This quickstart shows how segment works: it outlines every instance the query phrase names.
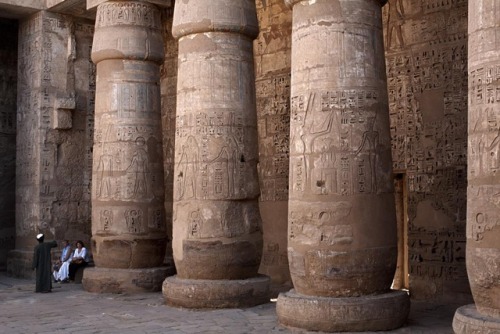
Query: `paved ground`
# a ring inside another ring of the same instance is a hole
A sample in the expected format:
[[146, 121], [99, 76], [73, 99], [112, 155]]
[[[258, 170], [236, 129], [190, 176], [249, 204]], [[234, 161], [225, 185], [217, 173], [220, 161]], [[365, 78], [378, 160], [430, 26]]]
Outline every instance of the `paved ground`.
[[[70, 333], [74, 334], [101, 333], [160, 333], [177, 334], [200, 333], [228, 333], [232, 334], [255, 333], [313, 333], [295, 329], [288, 329], [278, 325], [274, 302], [251, 308], [208, 311], [196, 311], [172, 308], [164, 305], [162, 293], [148, 293], [133, 295], [94, 294], [85, 292], [80, 284], [54, 284], [53, 293], [34, 293], [34, 281], [17, 279], [6, 277], [5, 272], [0, 272], [0, 334], [19, 333]], [[451, 326], [453, 315], [458, 305], [441, 305], [418, 302], [413, 302], [409, 319], [405, 327], [388, 333], [434, 334], [453, 333]]]

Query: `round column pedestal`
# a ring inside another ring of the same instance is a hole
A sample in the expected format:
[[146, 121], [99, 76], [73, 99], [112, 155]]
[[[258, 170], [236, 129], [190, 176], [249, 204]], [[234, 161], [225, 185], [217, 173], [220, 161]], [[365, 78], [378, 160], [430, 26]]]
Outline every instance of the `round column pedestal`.
[[470, 304], [458, 308], [455, 314], [453, 321], [453, 329], [456, 334], [493, 334], [500, 333], [500, 318], [493, 317], [481, 314], [477, 310], [475, 304]]
[[84, 269], [82, 284], [85, 291], [98, 293], [135, 293], [161, 291], [162, 283], [166, 277], [175, 273], [175, 268], [166, 266], [164, 267], [145, 268], [133, 269], [120, 269], [93, 267]]
[[393, 291], [383, 294], [358, 297], [329, 297], [309, 296], [298, 294], [293, 289], [288, 292], [280, 294], [277, 301], [277, 316], [280, 324], [289, 327], [294, 327], [313, 331], [334, 332], [354, 332], [390, 330], [401, 327], [406, 320], [410, 309], [410, 302], [408, 294], [403, 291]]
[[197, 309], [211, 309], [230, 308], [251, 307], [269, 302], [270, 294], [269, 290], [270, 280], [269, 276], [259, 275], [259, 276], [247, 279], [239, 280], [205, 280], [181, 279], [176, 276], [167, 277], [163, 284], [163, 294], [167, 305], [178, 307]]

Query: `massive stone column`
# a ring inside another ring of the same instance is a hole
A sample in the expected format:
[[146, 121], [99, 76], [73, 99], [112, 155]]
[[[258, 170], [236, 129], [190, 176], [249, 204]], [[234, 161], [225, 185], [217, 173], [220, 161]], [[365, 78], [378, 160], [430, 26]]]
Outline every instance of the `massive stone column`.
[[318, 331], [365, 331], [388, 330], [399, 327], [404, 323], [409, 311], [409, 298], [406, 292], [389, 290], [395, 273], [397, 251], [395, 207], [393, 189], [387, 91], [382, 32], [381, 7], [385, 1], [361, 0], [320, 0], [314, 1], [284, 0], [293, 10], [291, 101], [289, 216], [288, 227], [288, 255], [294, 290], [278, 296], [277, 313], [281, 324]]
[[258, 32], [254, 0], [193, 0], [175, 2], [173, 33], [179, 42], [174, 184], [173, 252], [178, 275], [166, 279], [163, 286], [163, 292], [168, 305], [195, 308], [216, 308], [249, 306], [268, 302], [269, 277], [257, 275], [262, 251], [261, 221], [257, 199], [259, 194], [257, 171], [258, 157], [252, 43]]
[[469, 86], [468, 113], [468, 179], [467, 202], [467, 230], [466, 263], [469, 280], [475, 303], [458, 308], [452, 325], [456, 334], [472, 333], [491, 334], [500, 332], [500, 203], [497, 198], [500, 191], [500, 124], [498, 120], [500, 116], [500, 41], [498, 37], [500, 33], [500, 2], [496, 0], [478, 0], [469, 2], [468, 28], [469, 34], [468, 60]]
[[147, 2], [129, 1], [111, 1], [98, 4], [92, 53], [92, 59], [97, 65], [96, 97], [92, 184], [92, 248], [96, 267], [85, 270], [83, 280], [84, 289], [94, 292], [130, 292], [161, 289], [161, 284], [167, 274], [167, 267], [162, 267], [167, 239], [165, 228], [161, 119], [160, 110], [160, 66], [164, 56], [160, 13], [157, 7]]
[[31, 266], [34, 247], [37, 243], [35, 236], [42, 231], [48, 239], [83, 240], [86, 244], [90, 237], [90, 174], [94, 107], [95, 68], [91, 61], [89, 52], [94, 26], [66, 15], [42, 11], [20, 21], [19, 28], [16, 143], [16, 248], [8, 254], [7, 271], [14, 276], [29, 277], [34, 274]]

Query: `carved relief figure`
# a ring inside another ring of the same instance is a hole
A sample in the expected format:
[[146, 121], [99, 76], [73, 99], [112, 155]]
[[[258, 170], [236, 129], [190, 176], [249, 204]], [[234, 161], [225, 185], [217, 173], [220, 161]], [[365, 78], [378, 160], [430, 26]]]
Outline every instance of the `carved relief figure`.
[[142, 210], [138, 210], [132, 209], [134, 210], [128, 210], [125, 212], [125, 216], [127, 227], [129, 233], [141, 233], [145, 231], [143, 231], [142, 222]]
[[145, 148], [145, 139], [142, 137], [137, 137], [136, 142], [137, 148], [133, 155], [131, 162], [126, 171], [132, 174], [134, 180], [133, 184], [132, 197], [137, 198], [147, 196], [148, 192], [148, 180], [149, 166], [148, 155]]
[[387, 36], [387, 48], [390, 49], [392, 48], [392, 36], [394, 29], [396, 32], [396, 36], [398, 41], [399, 47], [401, 50], [404, 46], [404, 41], [402, 31], [402, 26], [404, 23], [404, 9], [402, 0], [389, 0], [387, 6], [388, 4], [388, 13]]
[[182, 147], [181, 156], [179, 160], [178, 167], [179, 172], [177, 176], [178, 190], [177, 199], [183, 199], [196, 198], [196, 185], [198, 166], [198, 147], [196, 139], [194, 137], [190, 136]]
[[111, 148], [105, 147], [104, 150], [104, 154], [100, 156], [97, 166], [97, 181], [96, 194], [97, 198], [109, 198], [113, 196], [112, 183], [115, 158], [112, 153]]
[[371, 185], [366, 189], [376, 193], [377, 189], [376, 170], [377, 156], [377, 147], [379, 143], [379, 133], [374, 130], [375, 117], [368, 117], [367, 121], [368, 129], [363, 135], [362, 141], [359, 148], [356, 152], [356, 156], [359, 156], [362, 151], [368, 158], [368, 163], [370, 174]]

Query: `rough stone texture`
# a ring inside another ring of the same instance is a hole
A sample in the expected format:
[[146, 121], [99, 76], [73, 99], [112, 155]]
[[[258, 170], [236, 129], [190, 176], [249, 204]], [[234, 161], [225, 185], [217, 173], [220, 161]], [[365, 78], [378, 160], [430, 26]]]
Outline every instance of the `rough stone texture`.
[[161, 30], [160, 12], [156, 7], [147, 3], [130, 1], [122, 2], [111, 1], [98, 6], [92, 56], [97, 67], [96, 112], [92, 197], [92, 245], [96, 266], [100, 268], [149, 268], [158, 267], [163, 263], [167, 239], [165, 222], [160, 97], [160, 64], [163, 60], [164, 51]]
[[281, 324], [289, 327], [306, 328], [313, 331], [334, 332], [344, 332], [385, 331], [401, 327], [405, 322], [410, 310], [410, 303], [407, 293], [403, 291], [394, 291], [382, 294], [358, 297], [338, 298], [327, 298], [315, 296], [307, 296], [299, 294], [293, 290], [280, 294], [276, 312]]
[[269, 302], [269, 290], [270, 278], [264, 275], [240, 280], [217, 280], [181, 279], [176, 276], [168, 277], [163, 284], [163, 293], [167, 305], [171, 306], [200, 309], [238, 308], [245, 307], [250, 307]]
[[[220, 289], [218, 280], [242, 280], [256, 277], [262, 250], [262, 230], [257, 198], [259, 194], [257, 171], [257, 126], [255, 106], [254, 75], [252, 41], [257, 35], [257, 22], [254, 2], [245, 0], [237, 1], [219, 0], [210, 2], [177, 2], [174, 13], [173, 34], [179, 41], [174, 190], [173, 253], [179, 279], [213, 280], [214, 292]], [[168, 304], [169, 296], [165, 295]], [[197, 297], [193, 300], [204, 300]]]
[[[381, 5], [373, 1], [351, 1], [287, 1], [293, 8], [290, 155], [290, 182], [288, 236], [288, 254], [292, 279], [297, 294], [307, 296], [307, 300], [314, 305], [318, 304], [323, 316], [313, 318], [302, 305], [304, 298], [288, 299], [286, 295], [279, 295], [277, 307], [285, 311], [277, 313], [280, 323], [312, 330], [337, 330], [348, 331], [389, 329], [401, 326], [409, 311], [400, 305], [409, 303], [407, 294], [383, 302], [391, 312], [381, 317], [383, 323], [366, 321], [366, 312], [361, 306], [352, 308], [349, 320], [343, 325], [336, 327], [336, 323], [342, 323], [343, 314], [332, 314], [340, 300], [355, 298], [380, 300], [389, 289], [394, 276], [397, 252], [396, 241], [396, 221], [391, 162], [391, 150], [382, 29]], [[381, 307], [372, 306], [373, 311]]]
[[162, 120], [163, 146], [164, 175], [165, 195], [165, 208], [166, 228], [168, 239], [165, 258], [165, 262], [173, 265], [172, 242], [173, 193], [174, 175], [174, 169], [175, 129], [176, 106], [177, 90], [177, 69], [178, 47], [177, 41], [172, 35], [173, 13], [173, 8], [163, 9], [162, 10], [164, 50], [165, 50], [165, 59], [161, 67], [161, 102]]
[[409, 194], [407, 198], [409, 265], [409, 283], [412, 299], [450, 298], [455, 299], [461, 294], [470, 294], [465, 269], [466, 167], [467, 128], [467, 1], [401, 0], [391, 0], [383, 8], [391, 131], [393, 164], [394, 172], [403, 173]]
[[[500, 332], [500, 240], [500, 203], [498, 196], [500, 189], [500, 126], [497, 121], [500, 116], [500, 43], [497, 37], [500, 33], [499, 17], [500, 13], [500, 4], [493, 0], [481, 0], [469, 5], [469, 54], [468, 69], [469, 73], [468, 136], [468, 177], [467, 200], [467, 270], [475, 305], [458, 310], [455, 316], [457, 333], [480, 333], [494, 333], [493, 329]], [[482, 318], [486, 318], [481, 324]]]
[[140, 269], [114, 269], [93, 267], [84, 269], [84, 276], [82, 280], [82, 284], [84, 289], [89, 292], [100, 293], [135, 293], [161, 291], [163, 281], [168, 276], [173, 274], [173, 267], [142, 268]]
[[0, 177], [0, 212], [2, 212], [2, 222], [0, 225], [0, 268], [5, 268], [7, 260], [7, 252], [15, 247], [15, 165], [16, 153], [15, 149], [16, 145], [16, 99], [17, 77], [17, 37], [18, 25], [16, 21], [0, 19], [0, 30], [3, 34], [3, 41], [0, 45]]
[[[25, 260], [18, 263], [30, 264], [36, 234], [42, 232], [46, 234], [46, 239], [63, 239], [88, 241], [90, 234], [90, 189], [92, 160], [91, 156], [93, 125], [93, 111], [95, 83], [95, 68], [90, 59], [90, 48], [93, 32], [93, 24], [61, 15], [47, 12], [41, 12], [20, 22], [19, 33], [18, 86], [17, 105], [16, 218], [16, 248], [10, 256], [17, 258], [27, 256]], [[32, 275], [31, 265], [23, 268], [16, 264], [6, 269], [13, 275], [29, 277]], [[62, 109], [72, 121], [62, 129], [56, 119]]]
[[463, 306], [456, 311], [453, 321], [453, 329], [456, 334], [495, 334], [500, 333], [500, 319], [497, 317], [493, 317], [483, 314], [479, 312], [474, 304]]
[[287, 235], [288, 189], [290, 108], [290, 76], [291, 30], [292, 12], [287, 8], [282, 0], [267, 1], [259, 0], [256, 3], [260, 32], [258, 37], [254, 42], [254, 52], [256, 79], [256, 92], [259, 144], [259, 176], [261, 193], [259, 200], [259, 205], [263, 223], [264, 246], [262, 259], [259, 272], [270, 276], [273, 282], [278, 284], [291, 283], [288, 265], [287, 248]]
[[288, 247], [290, 267], [295, 289], [301, 294], [336, 297], [360, 295], [387, 291], [394, 275], [396, 255], [396, 231], [390, 148], [389, 125], [384, 65], [380, 6], [370, 1], [320, 1], [313, 3], [299, 2], [294, 7], [292, 62], [292, 106], [290, 168], [289, 233]]

